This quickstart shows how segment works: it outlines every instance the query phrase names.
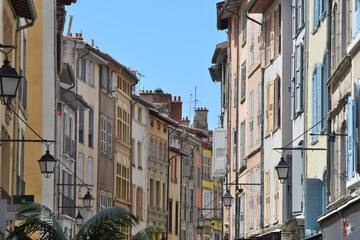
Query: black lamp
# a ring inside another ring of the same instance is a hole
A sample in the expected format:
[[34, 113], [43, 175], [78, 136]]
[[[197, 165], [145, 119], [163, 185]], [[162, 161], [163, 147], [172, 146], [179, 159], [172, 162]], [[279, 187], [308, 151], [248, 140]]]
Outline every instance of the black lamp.
[[84, 207], [87, 208], [91, 208], [93, 206], [94, 198], [90, 193], [88, 190], [87, 192], [83, 198], [82, 197]]
[[204, 227], [205, 223], [205, 219], [202, 215], [197, 219], [198, 221], [198, 226], [200, 227]]
[[230, 209], [231, 205], [232, 207], [232, 202], [233, 198], [228, 190], [223, 197], [224, 206], [228, 209]]
[[56, 163], [56, 160], [50, 153], [48, 148], [44, 156], [42, 156], [40, 160], [38, 160], [41, 172], [44, 176], [45, 178], [49, 178], [50, 176], [54, 171]]
[[18, 74], [16, 70], [10, 66], [10, 62], [7, 57], [7, 55], [6, 55], [3, 66], [0, 69], [0, 95], [1, 99], [6, 97], [10, 99], [16, 96], [17, 88], [18, 90], [19, 83], [22, 77], [22, 76]]
[[284, 184], [286, 179], [288, 178], [288, 172], [290, 167], [285, 161], [283, 157], [281, 157], [280, 161], [276, 167], [275, 168], [278, 174], [278, 177], [281, 183]]
[[84, 219], [82, 215], [80, 213], [79, 211], [75, 219], [76, 220], [76, 224], [79, 228], [82, 224]]
[[199, 226], [199, 224], [196, 228], [197, 232], [198, 235], [202, 235], [203, 229], [204, 228]]

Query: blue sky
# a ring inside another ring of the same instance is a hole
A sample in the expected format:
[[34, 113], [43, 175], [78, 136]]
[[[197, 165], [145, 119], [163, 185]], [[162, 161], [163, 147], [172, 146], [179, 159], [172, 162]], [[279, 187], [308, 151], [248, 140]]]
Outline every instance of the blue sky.
[[[184, 0], [180, 1], [166, 0], [141, 0], [135, 1], [113, 0], [78, 0], [77, 3], [67, 8], [67, 24], [70, 15], [74, 16], [71, 30], [72, 34], [82, 32], [84, 40], [90, 43], [93, 38], [96, 45], [101, 50], [107, 53], [126, 66], [143, 74], [146, 78], [141, 78], [140, 87], [145, 90], [152, 90], [160, 88], [174, 96], [181, 96], [183, 103], [183, 116], [189, 116], [190, 108], [190, 93], [194, 101], [195, 90], [197, 86], [197, 107], [205, 107], [209, 109], [208, 121], [210, 130], [218, 127], [218, 115], [220, 115], [220, 84], [212, 82], [208, 69], [211, 65], [211, 60], [216, 44], [226, 40], [225, 32], [216, 30], [216, 0]], [[68, 31], [66, 23], [64, 34]], [[191, 120], [194, 114], [192, 110]]]

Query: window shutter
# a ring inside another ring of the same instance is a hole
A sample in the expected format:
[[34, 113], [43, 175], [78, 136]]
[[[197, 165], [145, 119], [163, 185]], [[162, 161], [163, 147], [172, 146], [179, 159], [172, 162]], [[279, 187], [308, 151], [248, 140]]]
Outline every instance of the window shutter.
[[236, 72], [234, 75], [234, 104], [235, 108], [237, 106], [238, 98], [238, 80]]
[[304, 19], [303, 3], [303, 0], [298, 0], [298, 7], [297, 11], [298, 9], [297, 19], [298, 29], [302, 27]]
[[258, 85], [257, 96], [257, 142], [259, 142], [261, 138], [261, 129], [262, 117], [261, 110], [262, 102], [261, 97], [262, 91], [261, 92], [262, 87], [260, 82]]
[[268, 111], [269, 113], [269, 131], [273, 131], [274, 129], [274, 122], [275, 124], [274, 117], [274, 107], [275, 100], [274, 102], [275, 84], [275, 80], [271, 80], [268, 87], [269, 87], [268, 91], [269, 99], [268, 103], [269, 107]]
[[324, 182], [319, 179], [314, 179], [306, 178], [305, 199], [305, 233], [306, 237], [310, 235], [313, 231], [321, 230], [320, 226], [317, 221], [317, 219], [323, 212], [323, 206], [325, 205], [324, 201], [325, 197], [324, 198], [325, 193], [324, 188], [325, 190]]
[[295, 57], [293, 53], [291, 56], [291, 113], [290, 111], [291, 117], [290, 115], [292, 121], [294, 119], [295, 105]]
[[136, 185], [132, 185], [132, 214], [135, 215], [136, 213], [136, 205], [137, 207], [136, 200], [137, 200], [136, 197]]
[[353, 150], [354, 142], [354, 138], [353, 134], [354, 126], [353, 107], [353, 101], [351, 97], [349, 97], [348, 100], [348, 120], [347, 124], [348, 138], [348, 150], [347, 154], [348, 166], [348, 180], [352, 179], [354, 175], [354, 159], [353, 154], [354, 148]]
[[76, 61], [76, 77], [79, 78], [80, 78], [80, 73], [81, 69], [80, 65], [80, 61], [78, 58]]
[[296, 83], [295, 88], [296, 86], [295, 93], [296, 98], [295, 101], [295, 112], [297, 113], [301, 111], [302, 105], [302, 98], [301, 100], [302, 92], [302, 53], [303, 53], [301, 44], [300, 44], [296, 46]]
[[[316, 90], [317, 88], [317, 69], [315, 66], [314, 72], [312, 78], [312, 128], [312, 133], [317, 133], [317, 126], [314, 125], [317, 123], [317, 106], [318, 98]], [[314, 141], [318, 139], [318, 136], [316, 135], [312, 135], [312, 141]]]
[[360, 18], [359, 14], [360, 14], [359, 8], [360, 0], [354, 0], [354, 33], [355, 37], [359, 32], [360, 24]]
[[141, 220], [144, 220], [145, 216], [146, 206], [146, 202], [145, 202], [146, 200], [145, 193], [144, 189], [141, 189], [142, 193], [142, 198], [141, 196], [142, 202], [142, 207]]
[[[317, 97], [318, 95], [317, 107], [316, 112], [317, 110], [317, 121], [315, 122], [319, 122], [322, 118], [322, 113], [321, 115], [322, 107], [322, 98], [324, 97], [322, 93], [322, 72], [321, 74], [322, 68], [320, 63], [318, 63], [317, 66], [317, 83], [316, 81], [317, 87]], [[321, 130], [321, 123], [319, 123], [316, 128], [318, 134]]]
[[[211, 193], [209, 192], [205, 192], [205, 208], [211, 208]], [[211, 210], [205, 210], [204, 213], [204, 215], [205, 213], [204, 218], [207, 218], [205, 219], [211, 218]]]
[[90, 64], [90, 71], [89, 82], [91, 86], [94, 86], [94, 64], [92, 61]]
[[319, 0], [313, 0], [313, 31], [314, 33], [317, 29], [318, 24], [319, 10], [318, 11], [319, 5]]
[[280, 127], [281, 118], [280, 113], [280, 84], [281, 84], [280, 80], [280, 76], [278, 74], [275, 80], [275, 93], [274, 108], [275, 106], [274, 113], [275, 111], [274, 120], [275, 121], [274, 125], [278, 128]]
[[265, 68], [266, 64], [266, 59], [265, 54], [266, 50], [265, 35], [265, 24], [263, 23], [264, 24], [260, 27], [262, 28], [261, 31], [261, 67], [264, 68]]
[[297, 24], [296, 20], [297, 20], [296, 16], [297, 12], [296, 0], [292, 0], [292, 37], [295, 38], [296, 36], [297, 28]]
[[275, 25], [275, 16], [271, 16], [271, 20], [270, 35], [270, 60], [274, 59], [275, 55], [275, 35], [274, 31]]

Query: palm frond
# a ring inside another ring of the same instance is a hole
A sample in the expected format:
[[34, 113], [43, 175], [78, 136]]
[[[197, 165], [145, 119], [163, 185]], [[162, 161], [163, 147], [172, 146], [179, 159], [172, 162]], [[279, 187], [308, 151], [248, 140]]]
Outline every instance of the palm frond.
[[120, 207], [114, 207], [110, 207], [103, 210], [98, 213], [82, 225], [74, 239], [74, 240], [93, 239], [101, 240], [102, 239], [113, 240], [124, 239], [125, 235], [124, 230], [129, 229], [129, 228], [139, 223], [136, 217], [126, 210]]
[[132, 240], [151, 240], [155, 239], [160, 236], [163, 232], [163, 230], [157, 227], [156, 227], [151, 226], [141, 230], [134, 235], [131, 239]]
[[56, 218], [54, 214], [50, 209], [43, 205], [35, 203], [26, 203], [21, 206], [16, 216], [18, 219], [23, 221], [21, 225], [16, 228], [7, 238], [8, 239], [18, 238], [19, 239], [31, 236], [36, 232], [41, 231], [41, 239], [48, 240], [55, 238], [59, 240], [68, 240]]

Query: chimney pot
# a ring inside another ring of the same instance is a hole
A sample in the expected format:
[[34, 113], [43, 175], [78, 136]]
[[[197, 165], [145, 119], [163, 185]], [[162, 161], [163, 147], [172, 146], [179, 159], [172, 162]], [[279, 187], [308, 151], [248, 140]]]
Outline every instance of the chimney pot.
[[82, 37], [82, 33], [79, 33], [79, 37]]
[[204, 110], [207, 110], [205, 106]]
[[70, 33], [69, 36], [72, 37], [72, 33]]
[[174, 101], [176, 101], [176, 96], [174, 96]]
[[188, 116], [186, 116], [186, 121], [188, 121]]
[[152, 93], [152, 90], [150, 90], [150, 93]]
[[201, 109], [202, 110], [203, 110], [202, 106]]
[[181, 97], [179, 95], [178, 97], [178, 101], [181, 101]]
[[94, 39], [91, 40], [91, 44], [94, 48]]
[[146, 90], [146, 93], [148, 93], [148, 90]]

